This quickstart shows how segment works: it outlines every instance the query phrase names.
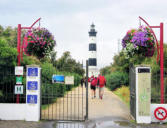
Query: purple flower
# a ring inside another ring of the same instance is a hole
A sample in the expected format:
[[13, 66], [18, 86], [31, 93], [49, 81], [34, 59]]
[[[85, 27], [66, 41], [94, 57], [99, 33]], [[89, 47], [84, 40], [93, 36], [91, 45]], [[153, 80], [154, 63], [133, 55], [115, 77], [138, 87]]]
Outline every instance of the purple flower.
[[143, 46], [146, 47], [147, 46], [146, 42], [148, 39], [147, 33], [146, 32], [138, 31], [140, 32], [136, 32], [132, 39], [132, 43], [135, 45], [139, 46]]
[[124, 49], [126, 46], [126, 41], [130, 40], [130, 37], [127, 33], [124, 38], [122, 40], [122, 45]]

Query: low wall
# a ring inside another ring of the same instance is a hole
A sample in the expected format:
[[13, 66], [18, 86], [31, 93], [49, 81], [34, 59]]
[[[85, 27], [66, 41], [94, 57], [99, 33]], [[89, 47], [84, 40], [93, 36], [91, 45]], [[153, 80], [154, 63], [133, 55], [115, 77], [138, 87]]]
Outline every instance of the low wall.
[[18, 120], [33, 121], [39, 121], [40, 119], [40, 106], [38, 105], [21, 104], [13, 104], [5, 103], [1, 103], [0, 106], [0, 120]]
[[2, 104], [1, 102], [0, 107], [0, 119], [3, 120], [26, 120], [26, 104], [6, 104], [8, 103]]

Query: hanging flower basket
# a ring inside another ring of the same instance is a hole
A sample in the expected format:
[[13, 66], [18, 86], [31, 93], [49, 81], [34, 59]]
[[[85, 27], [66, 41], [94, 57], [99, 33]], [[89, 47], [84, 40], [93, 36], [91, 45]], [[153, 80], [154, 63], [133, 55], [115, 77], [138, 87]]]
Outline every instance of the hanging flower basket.
[[26, 32], [24, 39], [25, 39], [25, 43], [23, 47], [24, 47], [24, 52], [28, 55], [34, 55], [38, 57], [39, 58], [43, 58], [43, 57], [51, 52], [56, 44], [56, 41], [55, 41], [53, 36], [47, 29], [43, 28], [33, 28], [32, 30], [28, 30], [28, 32]]
[[151, 32], [151, 31], [148, 27], [140, 26], [140, 28], [138, 29], [133, 29], [129, 30], [125, 36], [122, 40], [123, 51], [127, 58], [131, 57], [136, 54], [138, 55], [141, 54], [144, 56], [148, 57], [152, 57], [154, 53], [155, 49], [155, 41], [154, 37]]

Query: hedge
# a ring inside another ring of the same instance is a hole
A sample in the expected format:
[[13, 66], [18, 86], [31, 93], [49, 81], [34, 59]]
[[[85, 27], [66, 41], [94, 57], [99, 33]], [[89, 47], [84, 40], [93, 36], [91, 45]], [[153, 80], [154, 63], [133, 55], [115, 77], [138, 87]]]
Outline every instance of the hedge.
[[123, 85], [128, 85], [129, 79], [128, 81], [129, 77], [128, 74], [123, 72], [114, 72], [110, 74], [108, 74], [104, 77], [106, 77], [107, 85], [106, 85], [110, 90], [114, 90], [122, 86]]

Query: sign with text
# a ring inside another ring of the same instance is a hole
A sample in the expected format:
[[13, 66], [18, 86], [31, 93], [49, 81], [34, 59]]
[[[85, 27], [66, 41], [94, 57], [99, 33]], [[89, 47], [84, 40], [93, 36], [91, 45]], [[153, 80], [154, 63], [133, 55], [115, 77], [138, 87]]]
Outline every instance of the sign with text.
[[29, 67], [27, 72], [29, 73], [27, 75], [30, 77], [37, 77], [38, 75], [38, 68], [36, 67]]
[[23, 77], [21, 75], [20, 77], [16, 77], [16, 84], [22, 84], [22, 81]]
[[138, 76], [138, 86], [139, 84], [138, 91], [138, 96], [139, 100], [138, 102], [139, 116], [149, 116], [150, 114], [150, 107], [146, 107], [149, 106], [150, 106], [151, 102], [150, 100], [151, 98], [151, 80], [150, 73], [139, 73]]
[[65, 84], [69, 85], [73, 85], [74, 83], [74, 76], [66, 76], [65, 79]]
[[28, 81], [27, 84], [27, 89], [30, 90], [37, 90], [38, 88], [38, 82], [36, 81]]
[[64, 76], [62, 75], [53, 75], [52, 78], [52, 83], [64, 83]]
[[23, 85], [15, 85], [15, 94], [23, 94]]
[[23, 66], [15, 66], [15, 75], [23, 75]]
[[27, 95], [27, 103], [30, 104], [37, 104], [37, 95]]

